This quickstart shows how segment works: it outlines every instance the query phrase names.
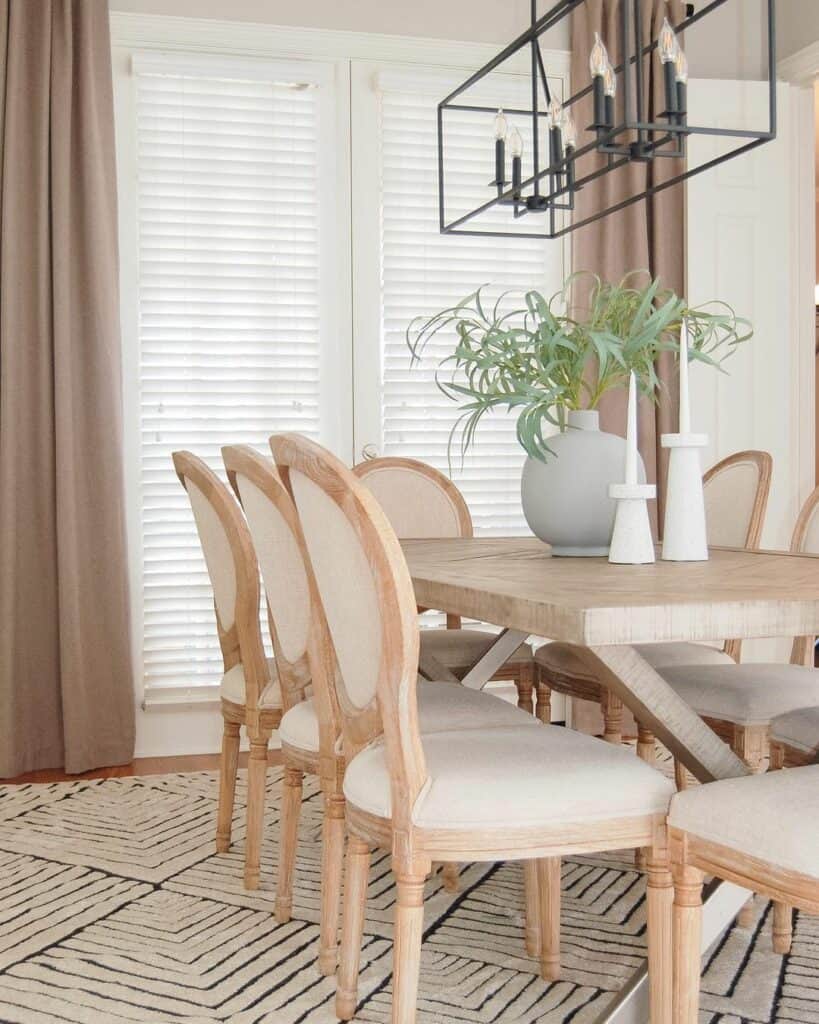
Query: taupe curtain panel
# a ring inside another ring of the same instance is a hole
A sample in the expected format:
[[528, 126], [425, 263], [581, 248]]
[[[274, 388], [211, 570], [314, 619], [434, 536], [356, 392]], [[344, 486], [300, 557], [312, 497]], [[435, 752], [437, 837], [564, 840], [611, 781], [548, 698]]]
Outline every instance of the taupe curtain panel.
[[29, 770], [64, 766], [69, 773], [132, 759], [134, 712], [127, 591], [122, 472], [117, 226], [112, 83], [107, 0], [0, 0], [0, 519], [0, 776], [7, 777]]
[[[573, 247], [573, 270], [591, 270], [607, 280], [617, 281], [631, 270], [645, 269], [682, 296], [685, 277], [684, 188], [679, 184], [647, 200], [635, 204], [575, 232]], [[675, 369], [674, 359], [665, 357], [658, 367], [658, 375], [665, 386], [656, 407], [644, 400], [640, 409], [640, 447], [649, 481], [658, 483], [658, 501], [652, 511], [662, 516], [666, 455], [659, 446], [659, 434], [677, 429]], [[587, 0], [573, 11], [571, 76], [574, 89], [589, 81], [589, 57], [595, 31], [600, 32], [613, 63], [619, 63], [621, 4], [632, 0]], [[576, 218], [581, 219], [681, 172], [680, 160], [662, 158], [646, 163], [633, 163], [601, 177], [578, 193]], [[643, 45], [657, 38], [665, 14], [675, 24], [682, 20], [683, 0], [642, 0]], [[622, 434], [625, 430], [626, 392], [606, 394], [600, 407], [602, 429]], [[664, 109], [662, 73], [656, 51], [643, 60], [652, 118]], [[574, 118], [580, 129], [593, 121], [590, 95]], [[584, 166], [582, 173], [603, 161], [596, 154]]]

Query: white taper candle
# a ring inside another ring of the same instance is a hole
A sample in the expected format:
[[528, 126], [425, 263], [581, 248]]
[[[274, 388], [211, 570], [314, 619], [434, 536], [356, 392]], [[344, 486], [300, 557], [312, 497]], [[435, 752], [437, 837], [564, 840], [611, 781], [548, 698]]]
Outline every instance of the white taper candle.
[[679, 433], [684, 434], [690, 433], [689, 369], [688, 364], [688, 331], [686, 319], [682, 318], [680, 333], [679, 392]]
[[630, 371], [627, 418], [625, 481], [627, 485], [637, 485], [637, 454], [638, 450], [637, 433], [637, 400], [636, 379], [634, 371]]

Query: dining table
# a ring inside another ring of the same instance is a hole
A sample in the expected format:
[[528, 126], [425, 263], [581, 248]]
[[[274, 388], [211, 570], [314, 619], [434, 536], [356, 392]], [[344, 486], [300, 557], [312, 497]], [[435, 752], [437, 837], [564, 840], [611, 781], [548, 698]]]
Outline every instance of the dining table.
[[[531, 637], [573, 644], [591, 671], [630, 708], [634, 714], [701, 783], [748, 774], [748, 768], [640, 654], [634, 645], [660, 642], [817, 636], [819, 632], [819, 556], [782, 552], [711, 548], [707, 562], [658, 561], [641, 565], [611, 564], [605, 557], [553, 557], [548, 546], [534, 537], [474, 537], [453, 539], [413, 539], [402, 541], [418, 605], [500, 627], [495, 640], [461, 680], [464, 685], [482, 689], [520, 644]], [[734, 884], [714, 881], [707, 887], [704, 899], [702, 946], [705, 951], [730, 924], [751, 894]], [[599, 1019], [600, 1024], [644, 1024], [648, 1019], [647, 968], [637, 969]], [[441, 678], [448, 670], [426, 655], [418, 669], [426, 678]]]

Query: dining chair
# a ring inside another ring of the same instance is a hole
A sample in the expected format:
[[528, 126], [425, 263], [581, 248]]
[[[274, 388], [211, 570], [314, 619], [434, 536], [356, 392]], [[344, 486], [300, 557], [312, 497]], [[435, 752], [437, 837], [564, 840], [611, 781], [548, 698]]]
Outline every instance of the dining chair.
[[[756, 549], [759, 545], [771, 482], [772, 458], [768, 453], [760, 451], [742, 451], [723, 459], [708, 470], [703, 478], [709, 545]], [[621, 700], [609, 691], [592, 675], [570, 644], [545, 644], [536, 652], [538, 717], [545, 721], [550, 715], [551, 690], [576, 698], [598, 703], [603, 716], [603, 738], [612, 743], [621, 744], [624, 706]], [[698, 643], [683, 642], [637, 645], [640, 654], [656, 670], [683, 665], [730, 665], [739, 660], [741, 649], [740, 641], [728, 638], [720, 648]], [[638, 722], [637, 752], [643, 759], [653, 762], [655, 754], [654, 736]]]
[[[284, 480], [270, 459], [248, 446], [227, 446], [221, 450], [228, 477], [242, 505], [261, 569], [271, 620], [271, 638], [286, 708], [279, 727], [284, 771], [284, 786], [279, 833], [279, 868], [277, 881], [276, 916], [280, 924], [290, 920], [304, 773], [317, 775], [324, 798], [322, 834], [322, 884], [318, 962], [321, 973], [333, 974], [337, 961], [337, 938], [344, 841], [344, 799], [341, 786], [345, 762], [344, 751], [338, 748], [339, 714], [332, 678], [336, 671], [321, 600], [315, 588], [295, 506]], [[507, 727], [540, 727], [535, 719], [506, 702], [455, 683], [423, 681], [419, 687], [421, 695], [420, 724], [422, 731]], [[345, 631], [345, 642], [355, 647], [364, 641], [353, 621]]]
[[[415, 459], [400, 457], [379, 457], [365, 460], [353, 467], [353, 471], [375, 496], [399, 539], [473, 537], [473, 525], [469, 508], [459, 489], [447, 476], [431, 465]], [[449, 614], [444, 629], [423, 629], [421, 635], [422, 652], [461, 679], [492, 645], [495, 636], [479, 629], [463, 629], [460, 617]], [[518, 706], [534, 715], [535, 662], [531, 645], [523, 642], [492, 679], [513, 681], [516, 687]]]
[[819, 706], [796, 709], [774, 718], [770, 725], [770, 769], [790, 768], [815, 763], [819, 757]]
[[795, 906], [813, 914], [819, 914], [819, 765], [707, 783], [675, 794], [668, 816], [670, 848], [675, 887], [673, 918], [673, 1024], [697, 1024], [700, 988], [703, 875], [714, 876], [760, 893], [775, 901], [775, 906]]
[[281, 689], [274, 662], [266, 659], [259, 621], [260, 595], [258, 566], [245, 520], [229, 489], [201, 459], [186, 450], [173, 453], [173, 464], [190, 502], [213, 593], [218, 635], [224, 666], [220, 689], [223, 736], [219, 772], [216, 848], [220, 854], [230, 849], [241, 727], [245, 726], [250, 742], [247, 801], [247, 824], [244, 879], [246, 889], [258, 889], [268, 748], [272, 732], [279, 727], [284, 708]]
[[349, 1021], [355, 1013], [371, 849], [390, 850], [397, 891], [395, 915], [392, 1024], [414, 1024], [422, 940], [424, 883], [434, 861], [476, 861], [525, 860], [536, 864], [541, 935], [540, 969], [544, 979], [555, 980], [559, 974], [560, 858], [569, 854], [650, 846], [647, 898], [651, 1020], [656, 1024], [670, 1020], [670, 924], [671, 880], [667, 855], [665, 817], [674, 784], [625, 750], [556, 726], [518, 724], [527, 714], [508, 727], [425, 733], [419, 725], [418, 681], [419, 625], [411, 578], [396, 535], [374, 496], [342, 462], [314, 443], [294, 434], [270, 438], [277, 464], [286, 469], [335, 654], [335, 681], [346, 766], [343, 785], [348, 830], [341, 951], [336, 1002], [336, 1016]]

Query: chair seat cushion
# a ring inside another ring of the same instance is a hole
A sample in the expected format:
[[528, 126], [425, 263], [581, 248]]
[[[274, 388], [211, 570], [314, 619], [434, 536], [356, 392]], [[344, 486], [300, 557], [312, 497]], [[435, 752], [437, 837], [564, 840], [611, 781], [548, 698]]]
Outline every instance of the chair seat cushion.
[[[471, 666], [479, 659], [497, 638], [495, 634], [476, 629], [441, 629], [423, 629], [420, 634], [422, 649], [432, 655], [444, 666], [450, 669]], [[533, 658], [533, 652], [529, 643], [522, 643], [507, 660], [506, 664], [516, 665], [531, 662]]]
[[[476, 690], [454, 683], [421, 680], [418, 684], [419, 722], [421, 732], [425, 734], [440, 731], [483, 729], [501, 727], [526, 728], [541, 726], [535, 717], [506, 701], [487, 692]], [[319, 731], [314, 701], [310, 698], [293, 707], [283, 715], [279, 730], [282, 742], [305, 751], [319, 752]]]
[[819, 878], [819, 766], [809, 766], [719, 781], [683, 790], [673, 797], [668, 824], [701, 838], [768, 862], [781, 868]]
[[[243, 665], [240, 663], [231, 668], [222, 678], [220, 686], [220, 697], [238, 705], [246, 704], [245, 678]], [[282, 696], [274, 659], [266, 659], [271, 680], [260, 696], [259, 705], [260, 709], [282, 709]]]
[[[459, 830], [476, 828], [505, 830], [518, 827], [544, 827], [666, 812], [674, 787], [670, 780], [625, 749], [554, 725], [537, 728], [502, 727], [490, 730], [433, 733], [422, 737], [429, 781], [416, 802], [413, 817], [418, 827]], [[383, 743], [379, 741], [359, 753], [348, 766], [344, 783], [345, 796], [357, 808], [383, 818], [391, 817], [390, 780]]]
[[730, 666], [693, 666], [663, 669], [662, 675], [680, 697], [702, 716], [743, 725], [767, 725], [777, 716], [798, 708], [819, 703], [819, 670], [801, 666], [777, 664], [737, 664]]
[[771, 723], [770, 734], [770, 739], [807, 753], [819, 752], [819, 706], [812, 706], [797, 709], [776, 717]]
[[[648, 664], [657, 669], [682, 665], [717, 665], [721, 664], [734, 665], [734, 660], [720, 649], [703, 644], [683, 642], [668, 642], [653, 644], [637, 644], [635, 648]], [[593, 683], [597, 682], [596, 678], [579, 655], [576, 648], [566, 643], [547, 643], [539, 648], [535, 655], [536, 662], [546, 670], [555, 673], [559, 677], [573, 677]]]

